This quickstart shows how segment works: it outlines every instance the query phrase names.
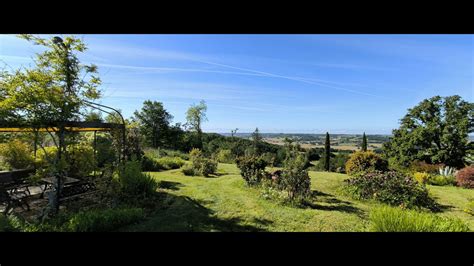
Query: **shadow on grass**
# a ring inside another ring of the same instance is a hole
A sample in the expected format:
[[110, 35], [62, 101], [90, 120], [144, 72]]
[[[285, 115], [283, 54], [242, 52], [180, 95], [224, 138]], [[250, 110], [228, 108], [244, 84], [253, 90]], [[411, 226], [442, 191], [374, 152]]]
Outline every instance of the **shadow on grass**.
[[[314, 209], [320, 210], [331, 211], [337, 211], [356, 214], [361, 217], [364, 217], [364, 212], [358, 208], [353, 206], [351, 202], [338, 199], [333, 195], [318, 191], [312, 191], [311, 194], [314, 200], [311, 202], [304, 202], [304, 206]], [[331, 205], [323, 205], [318, 203], [326, 203]]]
[[182, 183], [170, 181], [160, 181], [158, 185], [158, 188], [165, 189], [175, 190], [179, 190], [179, 188], [185, 186]]
[[[147, 220], [141, 223], [124, 228], [120, 231], [139, 231], [174, 232], [211, 232], [215, 231], [219, 232], [262, 232], [266, 230], [250, 225], [243, 224], [243, 220], [237, 217], [226, 219], [216, 217], [214, 211], [202, 205], [203, 202], [195, 200], [189, 197], [170, 194], [171, 193], [160, 192], [160, 199], [162, 202], [161, 208], [156, 209]], [[269, 225], [272, 221], [263, 220], [253, 221], [262, 225]]]

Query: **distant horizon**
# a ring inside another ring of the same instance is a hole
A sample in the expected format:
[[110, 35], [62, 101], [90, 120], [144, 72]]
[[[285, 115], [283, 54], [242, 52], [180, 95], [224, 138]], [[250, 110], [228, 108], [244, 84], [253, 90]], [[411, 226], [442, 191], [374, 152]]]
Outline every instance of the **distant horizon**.
[[[97, 65], [102, 84], [103, 97], [98, 102], [121, 110], [124, 117], [132, 117], [134, 110], [140, 110], [145, 100], [162, 102], [165, 109], [174, 116], [173, 123], [185, 123], [185, 114], [190, 105], [205, 99], [208, 108], [207, 115], [209, 120], [201, 125], [204, 132], [226, 133], [235, 128], [251, 133], [256, 127], [268, 133], [319, 134], [319, 133], [389, 135], [409, 109], [425, 99], [438, 95], [442, 96], [459, 95], [466, 101], [474, 102], [474, 35], [442, 35], [416, 34], [412, 35], [384, 34], [371, 35], [357, 34], [336, 35], [298, 34], [291, 35], [201, 34], [159, 34], [139, 35], [87, 34], [76, 36], [83, 39], [88, 48], [79, 58], [82, 63], [93, 63]], [[43, 51], [42, 47], [34, 45], [13, 35], [0, 34], [0, 68], [15, 69], [32, 66], [34, 54]], [[47, 38], [55, 35], [40, 35]]]

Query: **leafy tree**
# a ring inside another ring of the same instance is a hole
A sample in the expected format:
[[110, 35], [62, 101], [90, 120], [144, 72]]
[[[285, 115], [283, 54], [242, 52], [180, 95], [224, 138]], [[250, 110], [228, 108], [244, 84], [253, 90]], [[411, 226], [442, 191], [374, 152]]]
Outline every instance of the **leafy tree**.
[[204, 100], [201, 100], [199, 104], [197, 105], [193, 105], [187, 110], [186, 115], [187, 124], [190, 128], [192, 130], [196, 132], [197, 134], [198, 139], [198, 143], [197, 148], [202, 148], [203, 144], [202, 143], [202, 131], [201, 126], [204, 121], [207, 121], [206, 110], [207, 112], [207, 106]]
[[412, 161], [417, 160], [423, 161], [434, 164], [443, 163], [449, 166], [460, 168], [464, 166], [464, 161], [473, 144], [469, 143], [468, 134], [473, 132], [474, 124], [474, 103], [467, 102], [457, 95], [445, 97], [437, 96], [424, 100], [413, 108], [409, 109], [407, 114], [401, 120], [400, 128], [393, 130], [393, 136], [390, 141], [384, 144], [384, 152], [393, 165], [407, 167]]
[[328, 132], [326, 133], [325, 146], [325, 150], [324, 163], [324, 167], [326, 171], [330, 171], [330, 159], [331, 155], [330, 146], [330, 137]]
[[44, 127], [51, 123], [58, 123], [58, 129], [55, 133], [57, 140], [53, 137], [53, 132], [48, 132], [52, 137], [57, 148], [57, 153], [53, 163], [52, 174], [56, 177], [53, 192], [49, 200], [49, 209], [53, 214], [59, 210], [59, 192], [62, 186], [61, 181], [65, 174], [66, 163], [63, 155], [66, 151], [65, 121], [78, 120], [85, 105], [85, 101], [98, 99], [101, 95], [98, 87], [101, 82], [97, 74], [97, 67], [93, 65], [81, 65], [77, 54], [86, 51], [86, 45], [80, 40], [71, 36], [65, 37], [63, 41], [59, 36], [48, 39], [27, 35], [19, 36], [36, 45], [40, 45], [47, 49], [36, 55], [33, 68], [16, 70], [10, 73], [6, 71], [0, 72], [0, 120], [4, 122], [26, 123], [38, 127]]
[[367, 138], [365, 132], [363, 134], [361, 149], [364, 152], [368, 151], [367, 150]]
[[152, 147], [157, 148], [163, 146], [167, 142], [167, 138], [169, 135], [170, 127], [170, 123], [173, 118], [173, 116], [166, 111], [163, 106], [161, 102], [147, 100], [143, 104], [143, 106], [140, 112], [136, 111], [134, 114], [137, 119], [136, 119], [140, 126], [139, 126], [141, 134], [145, 137], [146, 143]]

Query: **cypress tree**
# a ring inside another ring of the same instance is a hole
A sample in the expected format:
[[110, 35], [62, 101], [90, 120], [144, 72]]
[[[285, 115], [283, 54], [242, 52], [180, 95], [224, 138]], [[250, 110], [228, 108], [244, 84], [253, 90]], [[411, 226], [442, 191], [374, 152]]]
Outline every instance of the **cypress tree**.
[[325, 170], [328, 171], [330, 170], [330, 137], [328, 132], [326, 133], [325, 148], [324, 165]]
[[367, 151], [367, 138], [365, 134], [365, 133], [364, 131], [363, 136], [361, 150], [365, 152]]

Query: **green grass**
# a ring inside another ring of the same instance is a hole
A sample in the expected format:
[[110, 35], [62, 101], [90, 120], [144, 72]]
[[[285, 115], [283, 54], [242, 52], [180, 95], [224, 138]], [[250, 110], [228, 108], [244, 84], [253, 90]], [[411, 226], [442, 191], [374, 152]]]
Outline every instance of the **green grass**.
[[[306, 231], [316, 232], [323, 231], [371, 231], [371, 224], [369, 218], [371, 211], [383, 205], [369, 201], [360, 201], [354, 200], [342, 192], [343, 181], [348, 176], [343, 174], [309, 171], [312, 182], [311, 186], [316, 198], [307, 208], [300, 208], [282, 205], [262, 198], [258, 189], [247, 187], [236, 166], [232, 164], [219, 164], [218, 174], [212, 177], [188, 176], [183, 175], [179, 169], [167, 171], [150, 173], [154, 178], [160, 182], [160, 189], [162, 206], [146, 220], [138, 224], [122, 228], [122, 231], [268, 231], [288, 232], [295, 231], [301, 232]], [[439, 203], [443, 205], [443, 212], [438, 215], [461, 218], [474, 229], [474, 220], [470, 215], [463, 211], [470, 198], [474, 198], [474, 191], [455, 187], [441, 187], [429, 186], [430, 190]]]
[[405, 210], [395, 207], [385, 206], [372, 210], [370, 217], [372, 225], [371, 230], [378, 232], [467, 232], [469, 229], [465, 222], [458, 218], [437, 215], [432, 213], [413, 211], [415, 210]]

